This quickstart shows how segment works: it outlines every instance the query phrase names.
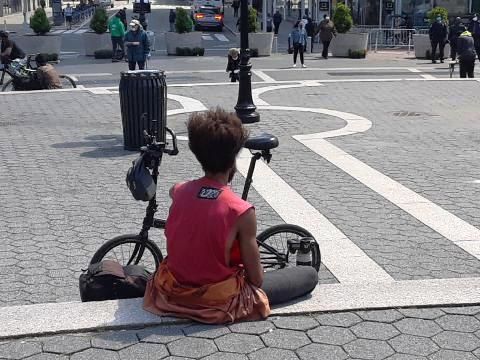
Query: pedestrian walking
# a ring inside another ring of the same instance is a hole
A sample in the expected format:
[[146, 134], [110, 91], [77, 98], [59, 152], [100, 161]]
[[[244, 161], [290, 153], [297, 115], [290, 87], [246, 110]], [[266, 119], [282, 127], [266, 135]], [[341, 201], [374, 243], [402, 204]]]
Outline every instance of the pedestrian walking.
[[462, 24], [460, 16], [459, 18], [458, 16], [454, 21], [449, 30], [449, 34], [448, 38], [450, 45], [451, 51], [450, 55], [452, 60], [456, 60], [457, 50], [457, 40], [462, 33], [466, 31], [466, 27]]
[[124, 8], [118, 11], [119, 16], [121, 21], [124, 26], [125, 32], [128, 28], [127, 17], [126, 12], [127, 8], [125, 6]]
[[278, 9], [277, 9], [274, 15], [273, 15], [274, 33], [276, 35], [278, 35], [279, 27], [283, 19], [281, 14]]
[[169, 17], [170, 31], [171, 32], [175, 32], [175, 26], [176, 16], [176, 12], [172, 9], [170, 9]]
[[303, 68], [307, 67], [304, 63], [304, 49], [306, 48], [307, 40], [307, 35], [305, 30], [301, 21], [297, 21], [294, 26], [289, 36], [288, 42], [289, 48], [293, 45], [293, 67], [296, 67], [296, 63], [298, 54], [300, 54], [300, 60]]
[[298, 1], [297, 5], [298, 15], [298, 20], [301, 20], [302, 18], [301, 5], [301, 1]]
[[474, 78], [474, 72], [476, 53], [474, 40], [471, 33], [468, 31], [464, 31], [458, 38], [456, 43], [457, 49], [457, 53], [459, 58], [460, 72], [460, 77], [463, 78], [469, 77], [470, 78]]
[[130, 29], [125, 36], [125, 46], [127, 46], [127, 58], [129, 66], [129, 70], [135, 70], [138, 63], [138, 69], [143, 70], [145, 67], [145, 63], [150, 51], [149, 43], [147, 35], [145, 31], [141, 27], [139, 20], [132, 20], [129, 25]]
[[232, 5], [232, 7], [234, 11], [234, 17], [238, 17], [238, 13], [240, 5], [240, 0], [233, 0]]
[[308, 38], [309, 36], [311, 40], [310, 43], [310, 53], [313, 53], [313, 46], [315, 34], [315, 25], [312, 18], [307, 18], [307, 23], [305, 24], [305, 28], [307, 35]]
[[321, 41], [323, 45], [322, 56], [324, 59], [328, 59], [328, 51], [330, 43], [334, 36], [336, 36], [336, 30], [333, 22], [328, 15], [324, 15], [324, 19], [322, 21], [319, 26], [320, 30], [320, 41]]
[[436, 52], [437, 46], [439, 49], [439, 54], [440, 62], [443, 63], [444, 61], [444, 49], [447, 39], [447, 34], [448, 32], [447, 27], [441, 16], [437, 16], [436, 20], [431, 26], [429, 32], [430, 39], [432, 48], [431, 55], [432, 63], [436, 63]]
[[73, 13], [73, 9], [70, 5], [70, 3], [67, 3], [67, 5], [65, 9], [64, 10], [64, 14], [68, 30], [71, 30], [72, 24]]
[[[121, 20], [121, 16], [118, 12], [116, 15], [112, 17], [109, 21], [108, 26], [110, 32], [113, 52], [112, 55], [112, 62], [120, 61], [124, 56], [125, 52], [124, 43], [125, 32], [126, 30]], [[120, 48], [120, 53], [117, 53], [119, 48]]]
[[472, 36], [473, 37], [475, 49], [476, 53], [480, 61], [480, 20], [477, 14], [474, 14], [474, 15], [469, 25], [469, 29], [468, 29]]

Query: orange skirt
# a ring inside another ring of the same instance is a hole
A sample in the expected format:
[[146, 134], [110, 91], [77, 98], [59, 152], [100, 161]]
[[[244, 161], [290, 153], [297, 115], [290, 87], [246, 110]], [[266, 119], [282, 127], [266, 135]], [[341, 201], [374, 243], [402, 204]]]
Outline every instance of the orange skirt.
[[154, 276], [148, 282], [143, 305], [145, 310], [158, 315], [169, 315], [181, 318], [185, 318], [208, 324], [232, 323], [241, 320], [256, 320], [268, 318], [270, 312], [268, 298], [263, 291], [246, 281], [243, 270], [239, 270], [229, 278], [218, 283], [210, 284], [199, 287], [191, 287], [180, 285], [169, 269], [166, 260], [161, 263]]

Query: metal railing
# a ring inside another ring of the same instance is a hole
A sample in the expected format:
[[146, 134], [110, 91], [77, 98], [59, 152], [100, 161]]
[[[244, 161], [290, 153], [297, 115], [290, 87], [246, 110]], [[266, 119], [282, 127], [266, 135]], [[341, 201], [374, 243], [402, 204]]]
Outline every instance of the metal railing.
[[95, 7], [91, 6], [81, 10], [74, 10], [73, 14], [72, 15], [72, 24], [76, 24], [82, 22], [86, 20], [92, 16], [95, 10]]

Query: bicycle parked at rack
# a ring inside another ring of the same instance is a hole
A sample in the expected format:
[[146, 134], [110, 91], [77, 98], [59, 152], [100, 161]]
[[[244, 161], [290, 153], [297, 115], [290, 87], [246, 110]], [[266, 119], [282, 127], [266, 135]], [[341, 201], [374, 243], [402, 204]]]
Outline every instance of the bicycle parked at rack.
[[[43, 89], [37, 80], [37, 69], [31, 66], [32, 59], [38, 54], [29, 54], [26, 60], [22, 59], [17, 59], [13, 60], [9, 63], [4, 65], [0, 77], [0, 85], [3, 85], [0, 91], [20, 91], [41, 90]], [[76, 83], [70, 76], [61, 74], [59, 76], [62, 82], [62, 88], [76, 88]], [[7, 74], [11, 77], [3, 84], [5, 74]]]
[[[268, 228], [257, 236], [257, 243], [260, 248], [261, 263], [265, 270], [280, 269], [289, 266], [305, 265], [314, 267], [318, 273], [321, 262], [321, 256], [318, 244], [310, 232], [299, 226], [288, 224], [280, 224]], [[139, 264], [144, 266], [149, 272], [153, 273], [163, 259], [163, 255], [159, 247], [148, 236], [151, 228], [164, 229], [167, 220], [159, 219], [154, 217], [158, 207], [156, 195], [149, 201], [146, 211], [142, 228], [139, 234], [129, 234], [116, 237], [108, 241], [99, 248], [90, 261], [93, 264], [107, 259], [116, 261], [123, 265]], [[263, 134], [248, 138], [244, 146], [252, 155], [242, 194], [242, 199], [246, 200], [251, 186], [256, 162], [261, 159], [269, 163], [272, 157], [270, 150], [278, 146], [278, 140], [275, 136], [268, 134]], [[156, 141], [157, 135], [155, 131], [151, 136], [145, 130], [145, 137], [148, 144], [141, 149], [147, 168], [152, 171], [152, 177], [156, 186], [159, 173], [158, 170], [164, 153], [171, 155], [178, 155], [178, 150], [176, 136], [172, 130], [165, 128], [172, 138], [172, 149], [167, 149], [165, 143]]]

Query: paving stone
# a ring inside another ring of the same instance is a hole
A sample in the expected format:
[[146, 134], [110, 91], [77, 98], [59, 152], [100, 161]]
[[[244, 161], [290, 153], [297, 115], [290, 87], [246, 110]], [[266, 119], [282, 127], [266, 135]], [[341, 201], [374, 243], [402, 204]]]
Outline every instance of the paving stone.
[[154, 360], [161, 359], [168, 356], [169, 353], [165, 345], [161, 344], [149, 343], [138, 343], [122, 350], [118, 353], [121, 360], [135, 360], [139, 359], [144, 360]]
[[340, 346], [320, 344], [310, 344], [306, 346], [297, 350], [297, 354], [301, 360], [319, 360], [317, 359], [326, 360], [343, 360], [348, 358], [348, 356], [344, 350]]
[[186, 337], [172, 342], [167, 345], [168, 349], [172, 355], [188, 357], [195, 358], [200, 358], [214, 353], [217, 351], [217, 347], [215, 345], [212, 340], [195, 338]]
[[63, 355], [50, 353], [44, 353], [35, 355], [32, 356], [24, 359], [31, 360], [68, 360], [68, 356], [67, 355]]
[[276, 329], [272, 331], [265, 334], [261, 335], [261, 337], [267, 347], [273, 347], [285, 349], [293, 350], [311, 343], [310, 339], [306, 335], [304, 332], [292, 330]]
[[226, 334], [230, 333], [229, 328], [223, 325], [211, 325], [198, 324], [192, 325], [187, 327], [182, 330], [188, 336], [201, 338], [214, 339]]
[[216, 353], [208, 356], [202, 359], [203, 360], [248, 360], [247, 356], [243, 354], [230, 353], [222, 352], [218, 352]]
[[427, 360], [427, 358], [422, 356], [418, 356], [405, 354], [395, 354], [390, 357], [387, 358], [387, 360]]
[[164, 344], [168, 344], [168, 343], [184, 337], [184, 334], [182, 330], [185, 326], [181, 325], [176, 326], [161, 326], [149, 328], [137, 331], [137, 335], [141, 342], [148, 342]]
[[22, 359], [26, 357], [41, 353], [42, 349], [41, 344], [36, 342], [28, 342], [21, 340], [17, 340], [1, 345], [0, 346], [0, 358], [7, 359]]
[[355, 312], [363, 319], [369, 321], [383, 322], [388, 323], [392, 323], [405, 317], [397, 310], [391, 309], [393, 310], [379, 310], [365, 311], [361, 311]]
[[272, 320], [274, 324], [277, 328], [296, 330], [302, 330], [304, 331], [312, 329], [318, 326], [319, 324], [313, 317], [309, 316], [283, 316], [285, 317], [273, 318]]
[[242, 334], [234, 333], [236, 334], [228, 334], [222, 337], [215, 339], [215, 343], [220, 351], [231, 352], [245, 354], [255, 351], [264, 347], [264, 345], [260, 337], [254, 335]]
[[42, 340], [43, 346], [43, 351], [48, 352], [62, 354], [70, 354], [81, 351], [87, 349], [91, 347], [90, 339], [85, 337], [76, 336], [68, 335], [60, 335], [56, 336]]
[[436, 320], [435, 321], [445, 330], [449, 330], [463, 332], [474, 332], [480, 329], [480, 322], [476, 318], [472, 316], [462, 315], [446, 315]]
[[341, 327], [349, 327], [355, 325], [363, 320], [356, 314], [351, 312], [345, 312], [343, 313], [328, 313], [322, 314], [315, 316], [316, 320], [322, 325], [334, 326]]
[[234, 324], [228, 326], [231, 331], [237, 333], [242, 333], [246, 334], [259, 335], [270, 331], [275, 328], [272, 322], [268, 321], [254, 321], [252, 322], [242, 322]]
[[465, 333], [449, 331], [445, 331], [433, 337], [432, 340], [439, 345], [439, 347], [443, 349], [447, 349], [465, 351], [471, 351], [476, 349], [480, 347], [480, 339], [473, 334], [469, 333]]
[[92, 347], [107, 349], [112, 350], [120, 350], [127, 347], [137, 343], [139, 341], [135, 332], [131, 331], [116, 331], [114, 332], [102, 333], [94, 336], [92, 339]]
[[421, 336], [430, 337], [437, 334], [443, 330], [432, 320], [421, 319], [411, 318], [407, 318], [399, 321], [395, 323], [395, 327], [403, 333], [412, 335], [416, 335]]
[[74, 354], [69, 358], [72, 360], [91, 360], [95, 359], [110, 360], [119, 360], [119, 356], [118, 353], [110, 350], [91, 348]]
[[354, 358], [368, 359], [377, 360], [384, 359], [393, 354], [394, 352], [390, 345], [384, 341], [377, 340], [357, 339], [343, 347], [348, 354], [349, 355]]
[[248, 355], [250, 360], [293, 360], [298, 359], [297, 355], [293, 351], [289, 350], [273, 348], [263, 348], [252, 353]]
[[174, 356], [171, 356], [167, 357], [161, 360], [190, 360], [193, 358], [182, 357]]
[[354, 326], [349, 329], [357, 336], [357, 337], [367, 339], [387, 340], [396, 336], [400, 334], [400, 333], [393, 325], [389, 324], [374, 322], [365, 321]]
[[353, 334], [349, 329], [337, 327], [327, 326], [322, 326], [315, 329], [307, 331], [307, 333], [310, 338], [313, 342], [328, 344], [333, 345], [343, 345], [348, 343], [356, 339], [356, 338]]
[[462, 307], [449, 307], [441, 308], [444, 312], [448, 314], [469, 315], [474, 315], [480, 313], [480, 306], [464, 306]]
[[438, 347], [431, 339], [412, 335], [402, 334], [388, 341], [395, 351], [406, 354], [427, 356], [438, 350]]
[[429, 359], [434, 360], [475, 360], [477, 359], [473, 354], [466, 352], [447, 350], [442, 349], [429, 357]]

